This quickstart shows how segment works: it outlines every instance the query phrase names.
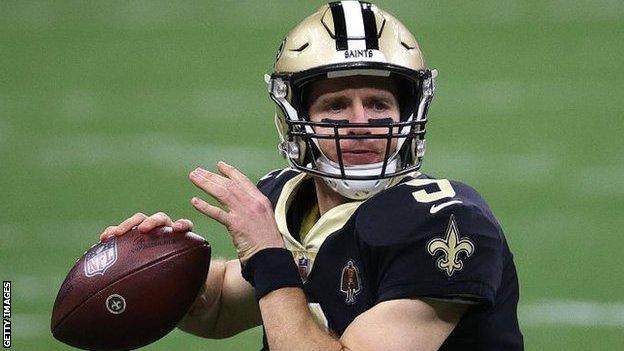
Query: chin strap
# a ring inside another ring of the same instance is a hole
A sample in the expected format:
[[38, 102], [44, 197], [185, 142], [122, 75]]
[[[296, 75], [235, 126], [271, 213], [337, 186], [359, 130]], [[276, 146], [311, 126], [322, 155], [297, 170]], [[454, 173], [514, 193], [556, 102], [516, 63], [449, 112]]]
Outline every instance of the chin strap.
[[[325, 183], [334, 191], [349, 199], [358, 200], [364, 200], [380, 192], [388, 187], [392, 183], [392, 178], [379, 179], [373, 180], [348, 180], [326, 177], [322, 177]], [[351, 176], [371, 176], [380, 175], [383, 167], [383, 161], [377, 163], [344, 167], [345, 174]], [[341, 174], [339, 165], [322, 155], [316, 162], [320, 170], [330, 174], [340, 175]], [[394, 172], [397, 168], [399, 159], [396, 157], [388, 161], [386, 168], [386, 173]]]

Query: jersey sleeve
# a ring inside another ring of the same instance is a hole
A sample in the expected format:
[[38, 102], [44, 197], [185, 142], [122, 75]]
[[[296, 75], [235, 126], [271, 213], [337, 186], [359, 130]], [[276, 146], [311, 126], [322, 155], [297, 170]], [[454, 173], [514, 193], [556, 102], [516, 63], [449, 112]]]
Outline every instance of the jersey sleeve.
[[365, 216], [358, 217], [358, 227], [373, 275], [372, 279], [377, 287], [376, 302], [404, 298], [427, 297], [474, 302], [493, 305], [501, 279], [503, 268], [503, 239], [500, 227], [481, 198], [471, 189], [460, 189], [454, 198], [441, 199], [439, 205], [456, 201], [440, 211], [431, 211], [432, 203], [422, 204], [415, 201], [410, 190], [391, 195], [394, 207], [389, 209], [390, 203], [372, 203], [365, 211]]

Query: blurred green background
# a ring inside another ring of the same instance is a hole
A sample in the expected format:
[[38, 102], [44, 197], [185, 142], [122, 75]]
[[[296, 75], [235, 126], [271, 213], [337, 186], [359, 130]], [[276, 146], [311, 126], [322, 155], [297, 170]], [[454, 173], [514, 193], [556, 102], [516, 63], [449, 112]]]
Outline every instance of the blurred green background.
[[[187, 173], [198, 165], [212, 168], [220, 158], [238, 166], [254, 179], [285, 164], [276, 152], [277, 138], [272, 121], [273, 111], [262, 77], [271, 67], [277, 48], [286, 32], [322, 3], [310, 1], [1, 1], [0, 6], [0, 277], [13, 281], [13, 348], [17, 350], [62, 350], [69, 348], [54, 340], [49, 331], [50, 312], [59, 285], [74, 261], [96, 240], [99, 231], [139, 210], [149, 214], [158, 211], [192, 219], [219, 256], [236, 256], [224, 229], [193, 211], [188, 199], [199, 192], [187, 180]], [[505, 229], [516, 260], [521, 282], [520, 318], [528, 350], [614, 350], [624, 346], [624, 285], [622, 237], [624, 206], [624, 127], [621, 98], [624, 94], [624, 1], [377, 1], [407, 25], [418, 38], [429, 65], [440, 70], [436, 100], [431, 108], [425, 173], [465, 181], [482, 192]], [[204, 340], [176, 330], [145, 350], [259, 350], [261, 331], [256, 329], [227, 340]]]

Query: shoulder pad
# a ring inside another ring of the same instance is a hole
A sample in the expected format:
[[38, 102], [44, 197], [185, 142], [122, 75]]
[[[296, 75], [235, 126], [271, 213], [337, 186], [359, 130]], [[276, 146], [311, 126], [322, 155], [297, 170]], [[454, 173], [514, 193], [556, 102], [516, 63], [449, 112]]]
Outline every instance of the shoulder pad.
[[282, 188], [286, 182], [294, 177], [300, 173], [300, 172], [291, 168], [284, 168], [271, 171], [259, 180], [257, 184], [257, 188], [266, 196], [270, 199], [274, 206], [280, 193]]
[[369, 245], [376, 246], [385, 246], [414, 243], [442, 235], [448, 230], [451, 214], [461, 233], [469, 233], [474, 235], [485, 236], [497, 241], [501, 240], [502, 232], [486, 203], [476, 191], [467, 185], [462, 183], [445, 179], [433, 179], [421, 177], [409, 179], [386, 190], [371, 198], [359, 207], [356, 222], [356, 228], [362, 240]]

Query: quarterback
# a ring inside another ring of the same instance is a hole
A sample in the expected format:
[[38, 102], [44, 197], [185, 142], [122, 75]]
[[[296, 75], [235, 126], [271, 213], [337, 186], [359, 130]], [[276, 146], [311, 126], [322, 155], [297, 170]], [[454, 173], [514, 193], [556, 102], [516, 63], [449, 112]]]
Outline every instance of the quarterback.
[[[215, 172], [198, 167], [189, 174], [190, 181], [222, 206], [214, 206], [197, 196], [190, 200], [196, 210], [226, 226], [238, 254], [238, 260], [212, 260], [204, 289], [178, 327], [190, 333], [207, 338], [224, 338], [261, 324], [264, 330], [263, 350], [523, 350], [523, 339], [517, 321], [518, 281], [512, 257], [501, 227], [480, 195], [469, 186], [453, 180], [434, 178], [419, 172], [426, 147], [425, 136], [428, 108], [434, 94], [436, 71], [427, 68], [415, 37], [395, 17], [365, 1], [339, 1], [324, 5], [289, 32], [279, 48], [273, 74], [265, 76], [270, 97], [277, 105], [275, 120], [279, 136], [279, 149], [288, 162], [288, 168], [272, 171], [255, 184], [233, 166], [220, 161]], [[164, 212], [147, 216], [139, 212], [116, 226], [108, 227], [101, 235], [102, 240], [125, 232], [137, 225], [141, 233], [166, 224], [178, 231], [192, 230], [193, 224], [187, 218], [173, 221]]]

